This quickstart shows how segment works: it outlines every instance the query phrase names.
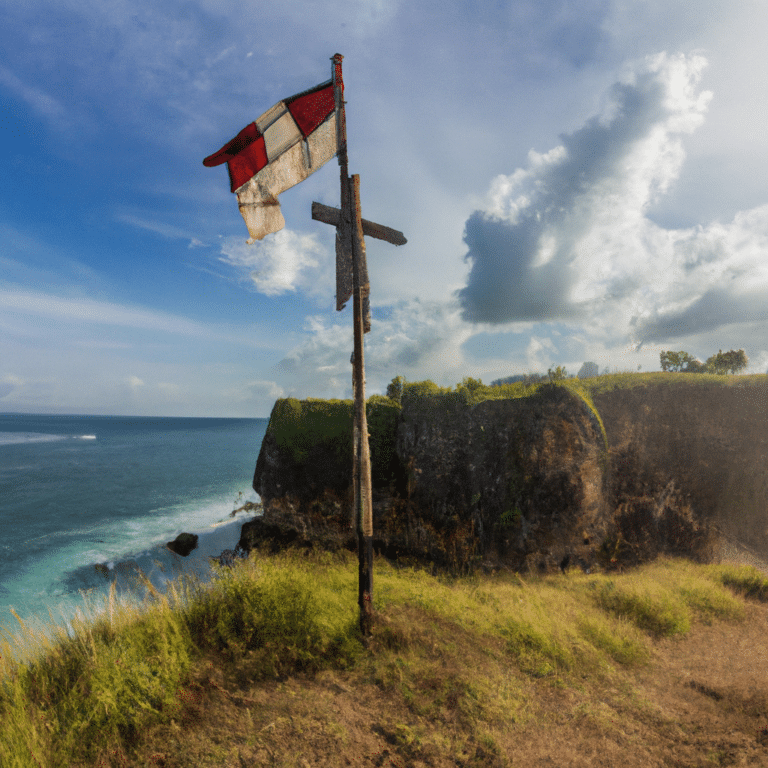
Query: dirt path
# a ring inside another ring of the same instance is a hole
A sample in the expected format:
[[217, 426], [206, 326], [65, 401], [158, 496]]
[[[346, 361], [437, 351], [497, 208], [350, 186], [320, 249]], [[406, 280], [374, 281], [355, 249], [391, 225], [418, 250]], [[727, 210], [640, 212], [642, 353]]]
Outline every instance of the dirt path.
[[715, 765], [768, 766], [768, 606], [749, 603], [747, 620], [741, 625], [719, 623], [709, 626], [697, 625], [681, 640], [663, 640], [657, 644], [657, 658], [649, 675], [638, 676], [638, 692], [653, 703], [650, 709], [660, 718], [669, 720], [670, 732], [669, 756], [680, 765], [697, 765], [703, 753]]

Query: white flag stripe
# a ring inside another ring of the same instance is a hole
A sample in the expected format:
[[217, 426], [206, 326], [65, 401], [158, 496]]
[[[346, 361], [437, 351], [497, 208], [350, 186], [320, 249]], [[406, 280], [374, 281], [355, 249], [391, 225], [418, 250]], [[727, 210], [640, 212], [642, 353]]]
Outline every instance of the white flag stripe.
[[256, 125], [260, 133], [263, 135], [267, 128], [284, 114], [287, 112], [287, 106], [283, 100], [272, 107], [255, 120]]
[[301, 141], [302, 137], [301, 133], [293, 118], [289, 112], [285, 112], [281, 117], [270, 125], [264, 132], [264, 138], [268, 159], [271, 164], [276, 159], [285, 151]]
[[236, 190], [240, 210], [251, 236], [250, 242], [263, 239], [267, 234], [278, 231], [284, 227], [285, 223], [277, 201], [277, 196], [306, 178], [335, 156], [337, 148], [336, 139], [336, 115], [332, 112], [328, 119], [307, 137], [307, 149], [311, 161], [311, 165], [306, 162], [304, 143], [300, 141], [287, 149], [273, 162], [272, 161], [247, 182]]

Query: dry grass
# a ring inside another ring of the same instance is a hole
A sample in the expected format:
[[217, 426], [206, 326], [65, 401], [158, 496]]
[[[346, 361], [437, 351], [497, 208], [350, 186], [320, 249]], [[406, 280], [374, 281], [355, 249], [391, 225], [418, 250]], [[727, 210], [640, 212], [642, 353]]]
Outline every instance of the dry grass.
[[350, 559], [252, 558], [208, 587], [190, 587], [184, 601], [156, 597], [148, 611], [130, 611], [115, 606], [99, 623], [80, 625], [77, 639], [44, 648], [36, 661], [8, 669], [0, 697], [0, 764], [4, 766], [336, 766], [681, 766], [728, 765], [768, 766], [768, 640], [765, 635], [767, 580], [752, 569], [664, 560], [625, 574], [586, 575], [579, 572], [527, 581], [513, 574], [449, 580], [376, 562], [376, 623], [374, 635], [365, 648], [355, 635], [356, 567]]

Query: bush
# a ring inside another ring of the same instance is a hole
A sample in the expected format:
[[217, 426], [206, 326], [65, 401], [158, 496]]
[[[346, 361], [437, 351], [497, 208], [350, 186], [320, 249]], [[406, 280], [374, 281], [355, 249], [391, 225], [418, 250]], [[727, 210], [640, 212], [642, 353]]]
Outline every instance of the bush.
[[626, 617], [641, 629], [658, 637], [663, 637], [686, 633], [690, 628], [690, 612], [686, 606], [669, 592], [649, 582], [638, 585], [608, 581], [599, 585], [596, 594], [596, 601], [601, 608], [618, 616]]

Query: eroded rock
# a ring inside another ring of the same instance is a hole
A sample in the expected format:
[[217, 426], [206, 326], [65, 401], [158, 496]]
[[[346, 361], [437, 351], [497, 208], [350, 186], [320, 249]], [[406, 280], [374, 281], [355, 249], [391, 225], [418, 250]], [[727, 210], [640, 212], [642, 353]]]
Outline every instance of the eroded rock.
[[173, 552], [181, 556], [186, 557], [197, 547], [198, 541], [198, 535], [187, 533], [180, 533], [173, 541], [167, 542], [167, 547]]

